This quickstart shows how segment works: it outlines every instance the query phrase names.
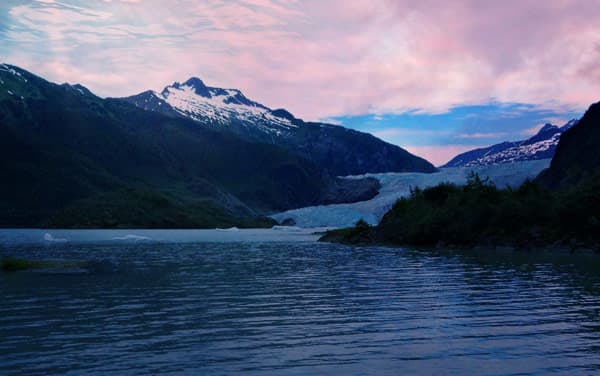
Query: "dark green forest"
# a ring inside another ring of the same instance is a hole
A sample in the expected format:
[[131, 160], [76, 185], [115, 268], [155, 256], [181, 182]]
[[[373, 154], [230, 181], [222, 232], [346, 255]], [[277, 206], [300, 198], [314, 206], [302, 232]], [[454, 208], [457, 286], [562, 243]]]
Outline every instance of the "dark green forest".
[[378, 243], [405, 244], [418, 246], [477, 245], [507, 245], [523, 248], [542, 246], [550, 244], [577, 246], [596, 246], [600, 241], [600, 172], [575, 186], [558, 190], [551, 190], [536, 182], [528, 181], [517, 189], [501, 189], [473, 174], [464, 186], [446, 183], [424, 189], [415, 188], [408, 197], [399, 199], [392, 209], [385, 215], [378, 226], [371, 227], [361, 220], [354, 228], [333, 231], [325, 238], [347, 243]]

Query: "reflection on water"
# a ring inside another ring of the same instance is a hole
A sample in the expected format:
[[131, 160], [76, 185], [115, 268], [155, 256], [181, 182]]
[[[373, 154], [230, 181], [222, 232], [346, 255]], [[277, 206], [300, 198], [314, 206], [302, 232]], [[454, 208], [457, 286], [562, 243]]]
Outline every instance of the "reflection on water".
[[[600, 371], [600, 256], [451, 252], [430, 252], [374, 247], [355, 248], [314, 242], [310, 235], [292, 237], [287, 241], [265, 235], [266, 242], [246, 241], [244, 232], [229, 235], [232, 242], [210, 241], [161, 242], [133, 239], [115, 241], [75, 242], [71, 233], [51, 234], [70, 241], [57, 243], [23, 241], [22, 233], [3, 232], [0, 254], [38, 259], [94, 261], [88, 273], [26, 272], [0, 274], [0, 374], [124, 374], [354, 374], [590, 374]], [[130, 232], [135, 235], [156, 238], [158, 234]]]

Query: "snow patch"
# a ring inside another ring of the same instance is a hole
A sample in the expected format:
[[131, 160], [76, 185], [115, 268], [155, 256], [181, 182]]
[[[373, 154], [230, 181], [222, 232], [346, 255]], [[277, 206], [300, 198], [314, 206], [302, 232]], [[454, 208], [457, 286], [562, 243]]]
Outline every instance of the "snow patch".
[[469, 167], [513, 162], [518, 161], [545, 159], [552, 157], [559, 142], [562, 133], [574, 125], [578, 123], [579, 119], [572, 119], [561, 127], [547, 124], [535, 135], [526, 140], [514, 142], [505, 142], [491, 146], [485, 150], [485, 154], [478, 157], [478, 150], [473, 150], [460, 155], [456, 157], [447, 164], [450, 166], [464, 166]]
[[536, 155], [545, 152], [558, 145], [560, 138], [560, 133], [556, 133], [551, 138], [530, 144], [525, 144], [523, 143], [500, 152], [487, 154], [482, 157], [467, 163], [466, 167], [504, 163], [534, 159]]
[[244, 126], [256, 128], [266, 133], [279, 135], [285, 130], [291, 128], [298, 128], [290, 120], [272, 115], [271, 110], [260, 104], [249, 100], [243, 96], [239, 90], [233, 89], [207, 88], [210, 96], [199, 95], [193, 86], [186, 84], [176, 84], [166, 87], [161, 93], [151, 92], [154, 96], [166, 102], [176, 111], [185, 116], [197, 121], [208, 122], [215, 125], [225, 125], [235, 121], [241, 122]]
[[23, 77], [21, 73], [5, 64], [0, 64], [0, 71], [4, 71], [9, 73], [20, 78], [20, 79], [25, 81], [26, 82], [28, 81]]

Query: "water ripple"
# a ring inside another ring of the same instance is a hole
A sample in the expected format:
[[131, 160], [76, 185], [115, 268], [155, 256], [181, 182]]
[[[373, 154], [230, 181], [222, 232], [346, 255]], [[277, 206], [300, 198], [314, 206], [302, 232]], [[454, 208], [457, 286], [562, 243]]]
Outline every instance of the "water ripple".
[[[0, 273], [0, 374], [270, 374], [459, 374], [484, 373], [492, 375], [521, 374], [592, 374], [600, 370], [600, 261], [594, 256], [499, 255], [464, 252], [438, 252], [370, 247], [355, 248], [310, 242], [153, 244], [133, 242], [127, 244], [29, 245], [18, 248], [19, 254], [34, 259], [89, 260], [98, 265], [87, 274]], [[16, 250], [0, 247], [0, 256]]]

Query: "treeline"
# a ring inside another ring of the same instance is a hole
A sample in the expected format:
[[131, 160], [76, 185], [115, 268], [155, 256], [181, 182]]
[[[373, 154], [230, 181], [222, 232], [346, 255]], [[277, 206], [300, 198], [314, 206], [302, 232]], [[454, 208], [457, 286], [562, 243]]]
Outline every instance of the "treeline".
[[525, 248], [553, 244], [590, 247], [597, 248], [600, 243], [600, 172], [577, 185], [559, 190], [550, 190], [531, 180], [516, 189], [495, 187], [490, 181], [472, 173], [464, 186], [447, 183], [425, 189], [414, 188], [408, 197], [399, 199], [394, 206], [383, 218], [378, 226], [370, 227], [360, 220], [354, 228], [329, 233], [324, 239], [349, 243], [371, 243], [406, 244], [423, 246], [456, 245], [508, 245]]

